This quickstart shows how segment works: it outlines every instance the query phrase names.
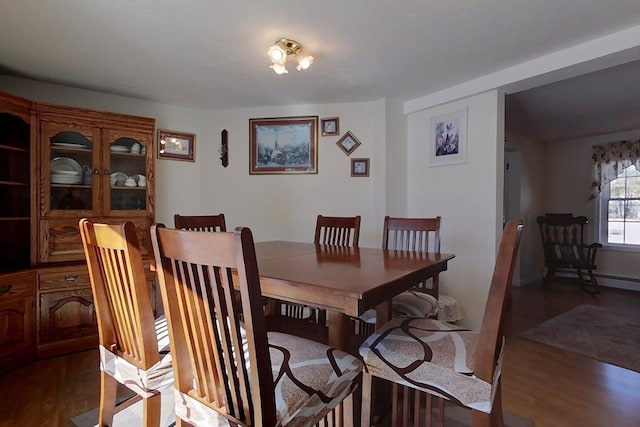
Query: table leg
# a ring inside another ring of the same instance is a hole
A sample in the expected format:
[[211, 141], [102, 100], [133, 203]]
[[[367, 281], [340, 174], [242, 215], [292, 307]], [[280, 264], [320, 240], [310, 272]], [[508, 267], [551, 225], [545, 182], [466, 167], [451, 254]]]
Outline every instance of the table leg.
[[376, 330], [386, 323], [390, 320], [392, 316], [391, 309], [392, 307], [391, 300], [388, 300], [376, 306]]
[[350, 320], [345, 314], [327, 309], [328, 315], [328, 345], [334, 348], [349, 352], [349, 332]]

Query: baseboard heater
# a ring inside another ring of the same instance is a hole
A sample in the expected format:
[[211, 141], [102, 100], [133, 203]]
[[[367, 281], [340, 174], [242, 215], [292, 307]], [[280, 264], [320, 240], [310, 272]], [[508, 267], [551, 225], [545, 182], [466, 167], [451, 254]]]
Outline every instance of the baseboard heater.
[[594, 275], [599, 278], [616, 280], [621, 281], [635, 282], [640, 283], [640, 278], [635, 278], [627, 277], [602, 274], [595, 273]]

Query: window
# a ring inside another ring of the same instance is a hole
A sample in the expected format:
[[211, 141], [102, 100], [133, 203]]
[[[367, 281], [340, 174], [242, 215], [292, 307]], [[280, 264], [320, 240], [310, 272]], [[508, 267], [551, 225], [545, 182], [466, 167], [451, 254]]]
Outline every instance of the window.
[[616, 245], [640, 245], [640, 171], [633, 165], [622, 170], [615, 179], [603, 186], [600, 198], [600, 230], [601, 242]]

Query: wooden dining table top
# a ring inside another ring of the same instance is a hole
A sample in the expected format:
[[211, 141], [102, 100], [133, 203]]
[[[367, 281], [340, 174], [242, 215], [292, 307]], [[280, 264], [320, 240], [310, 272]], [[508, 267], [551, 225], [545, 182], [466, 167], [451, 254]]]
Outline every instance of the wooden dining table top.
[[341, 348], [345, 338], [346, 316], [356, 317], [373, 307], [377, 307], [382, 321], [387, 320], [390, 315], [390, 301], [392, 297], [447, 269], [447, 262], [456, 256], [452, 254], [406, 251], [376, 248], [357, 248], [284, 241], [267, 241], [255, 243], [262, 295], [286, 301], [327, 309], [329, 316], [329, 341]]

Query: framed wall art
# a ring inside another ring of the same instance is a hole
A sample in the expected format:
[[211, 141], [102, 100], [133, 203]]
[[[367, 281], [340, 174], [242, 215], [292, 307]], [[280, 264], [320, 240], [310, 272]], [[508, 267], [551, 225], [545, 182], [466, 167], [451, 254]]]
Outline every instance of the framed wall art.
[[351, 161], [351, 177], [369, 177], [369, 168], [370, 158], [352, 158]]
[[318, 117], [314, 116], [300, 117], [262, 118], [249, 120], [250, 130], [249, 134], [250, 144], [250, 174], [316, 174], [317, 169]]
[[321, 128], [322, 136], [326, 136], [339, 135], [339, 117], [332, 117], [330, 118], [325, 118], [321, 119]]
[[351, 131], [347, 131], [336, 143], [345, 153], [348, 157], [361, 143], [355, 136]]
[[444, 115], [432, 117], [428, 144], [430, 165], [435, 166], [465, 163], [467, 158], [467, 109], [464, 108], [457, 111]]
[[196, 136], [195, 134], [159, 129], [157, 138], [158, 140], [158, 152], [157, 157], [160, 159], [168, 159], [195, 162], [195, 150]]

